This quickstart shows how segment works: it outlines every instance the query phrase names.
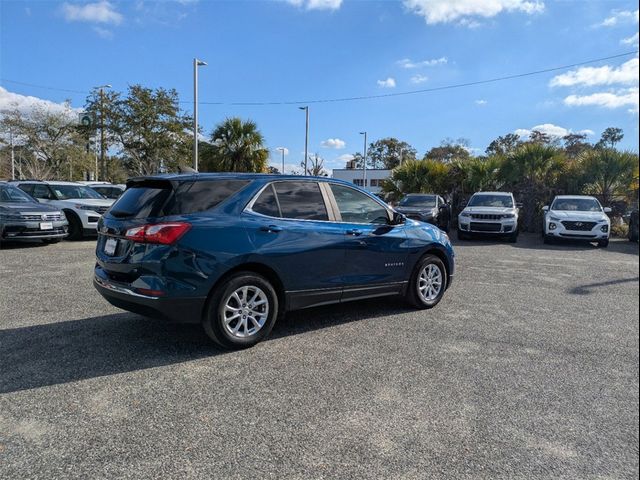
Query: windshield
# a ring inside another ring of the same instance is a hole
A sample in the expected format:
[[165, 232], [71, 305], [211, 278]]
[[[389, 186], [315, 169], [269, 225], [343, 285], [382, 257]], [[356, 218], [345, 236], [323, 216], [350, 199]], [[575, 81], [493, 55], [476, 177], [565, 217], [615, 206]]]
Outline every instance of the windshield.
[[104, 197], [91, 188], [83, 185], [50, 185], [56, 196], [59, 200], [76, 199], [104, 199]]
[[406, 196], [399, 202], [399, 206], [416, 207], [423, 207], [432, 208], [436, 206], [436, 197], [431, 195], [417, 196], [419, 195], [413, 196]]
[[0, 202], [9, 203], [34, 203], [34, 199], [32, 198], [17, 187], [6, 185], [0, 187]]
[[601, 206], [597, 200], [592, 198], [563, 198], [561, 199], [556, 199], [552, 205], [551, 210], [566, 211], [602, 212]]
[[470, 200], [467, 206], [472, 207], [490, 207], [513, 208], [513, 198], [509, 195], [499, 195], [484, 194], [480, 195], [474, 195]]

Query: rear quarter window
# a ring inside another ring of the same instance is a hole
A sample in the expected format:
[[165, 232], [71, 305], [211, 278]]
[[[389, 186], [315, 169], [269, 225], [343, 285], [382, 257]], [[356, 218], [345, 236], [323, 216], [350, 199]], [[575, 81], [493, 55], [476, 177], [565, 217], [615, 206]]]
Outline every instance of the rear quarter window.
[[240, 190], [250, 182], [246, 180], [215, 180], [213, 181], [197, 181], [192, 183], [190, 187], [178, 190], [174, 207], [173, 206], [172, 213], [177, 214], [184, 214], [195, 213], [210, 210]]

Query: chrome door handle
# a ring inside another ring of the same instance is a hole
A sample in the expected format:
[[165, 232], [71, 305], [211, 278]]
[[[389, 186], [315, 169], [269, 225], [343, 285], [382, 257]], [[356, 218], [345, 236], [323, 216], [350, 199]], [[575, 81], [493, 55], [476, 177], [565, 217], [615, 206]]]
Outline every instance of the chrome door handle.
[[264, 232], [273, 233], [277, 233], [282, 231], [282, 227], [281, 227], [274, 225], [270, 225], [268, 226], [264, 226], [260, 227], [260, 231]]
[[357, 229], [350, 229], [352, 230], [347, 230], [346, 233], [348, 235], [354, 236], [358, 236], [362, 235], [362, 231]]

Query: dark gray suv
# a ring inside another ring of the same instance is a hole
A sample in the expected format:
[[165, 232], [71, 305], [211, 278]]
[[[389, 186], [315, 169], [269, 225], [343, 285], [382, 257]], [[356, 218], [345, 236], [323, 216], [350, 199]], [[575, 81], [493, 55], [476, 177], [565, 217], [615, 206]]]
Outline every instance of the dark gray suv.
[[47, 243], [55, 243], [67, 236], [68, 222], [63, 212], [56, 208], [40, 203], [17, 187], [5, 182], [0, 182], [0, 241], [7, 240], [39, 239]]

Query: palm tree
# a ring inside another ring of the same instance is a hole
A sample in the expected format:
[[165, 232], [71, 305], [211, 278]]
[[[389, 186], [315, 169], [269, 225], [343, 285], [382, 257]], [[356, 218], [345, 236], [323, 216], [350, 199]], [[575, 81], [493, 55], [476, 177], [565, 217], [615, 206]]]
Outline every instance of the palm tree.
[[398, 195], [405, 193], [438, 193], [442, 194], [448, 191], [451, 185], [450, 169], [450, 165], [434, 160], [427, 159], [425, 160], [407, 160], [402, 165], [395, 168], [390, 179], [383, 184], [383, 192]]
[[465, 160], [458, 160], [453, 162], [452, 167], [452, 172], [461, 191], [460, 193], [468, 193], [499, 188], [501, 183], [498, 176], [503, 160], [501, 156], [491, 156], [487, 158], [475, 157]]
[[249, 120], [243, 122], [240, 118], [235, 117], [226, 119], [216, 127], [211, 136], [211, 148], [203, 150], [202, 171], [251, 172], [266, 172], [269, 152], [264, 145], [264, 138], [253, 121]]
[[638, 167], [638, 155], [627, 151], [619, 151], [612, 148], [598, 148], [584, 153], [581, 159], [581, 163], [586, 185], [583, 192], [600, 196], [601, 201], [606, 205], [617, 195], [627, 195], [634, 178], [634, 173]]

